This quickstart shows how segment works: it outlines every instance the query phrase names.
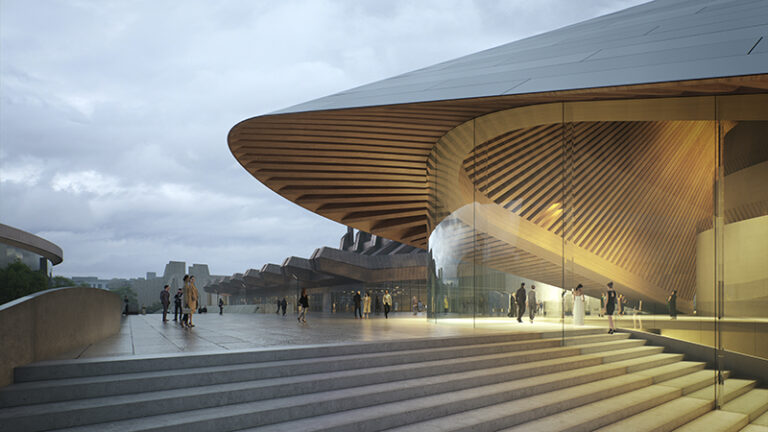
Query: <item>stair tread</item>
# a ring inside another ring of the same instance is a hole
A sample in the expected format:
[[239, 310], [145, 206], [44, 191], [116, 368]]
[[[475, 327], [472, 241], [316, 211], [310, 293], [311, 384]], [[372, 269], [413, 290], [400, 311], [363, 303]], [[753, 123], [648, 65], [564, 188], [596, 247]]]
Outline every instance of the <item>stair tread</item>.
[[617, 396], [587, 404], [583, 406], [565, 411], [530, 422], [502, 430], [506, 432], [513, 432], [547, 430], [565, 430], [578, 427], [590, 430], [612, 423], [626, 416], [632, 415], [670, 400], [680, 395], [679, 389], [655, 385], [646, 387]]
[[760, 416], [756, 419], [752, 421], [752, 424], [763, 425], [768, 426], [768, 411]]
[[[187, 387], [177, 389], [101, 397], [0, 408], [0, 419], [10, 418], [27, 415], [38, 415], [42, 413], [67, 412], [78, 409], [100, 408], [131, 403], [190, 397]], [[571, 364], [600, 364], [603, 357], [599, 352], [590, 354], [562, 357], [546, 360], [520, 363], [499, 367], [442, 374], [432, 375], [416, 378], [410, 378], [404, 381], [397, 379], [377, 384], [379, 391], [383, 388], [422, 385], [433, 382], [437, 379], [464, 379], [516, 371], [534, 371], [540, 368]], [[377, 371], [373, 369], [360, 369], [330, 373], [321, 373], [296, 376], [199, 386], [195, 387], [193, 397], [198, 399], [205, 394], [215, 394], [223, 392], [234, 392], [271, 386], [292, 385], [300, 381], [316, 379], [327, 380], [337, 380], [343, 377], [365, 374], [384, 373], [389, 370], [394, 370], [394, 366]], [[652, 347], [641, 346], [617, 351], [638, 354], [653, 352]], [[430, 362], [433, 369], [446, 366], [444, 361]], [[402, 365], [397, 365], [397, 369], [402, 369]]]
[[[100, 383], [106, 382], [113, 383], [117, 381], [141, 378], [157, 378], [169, 376], [175, 376], [194, 375], [241, 369], [268, 368], [278, 366], [283, 367], [293, 365], [311, 364], [320, 361], [327, 361], [332, 362], [349, 359], [351, 355], [358, 359], [368, 359], [380, 357], [402, 356], [391, 352], [378, 352], [374, 353], [328, 356], [286, 360], [265, 361], [252, 363], [236, 363], [232, 364], [189, 368], [114, 374], [115, 375], [99, 375], [15, 383], [1, 390], [0, 392], [37, 388], [48, 389], [55, 386], [63, 386], [77, 384]], [[409, 353], [455, 352], [464, 349], [468, 350], [492, 346], [525, 346], [531, 344], [539, 344], [543, 345], [560, 343], [556, 340], [535, 339], [531, 340], [469, 345], [460, 347], [445, 347], [414, 350], [408, 350]], [[499, 354], [526, 353], [546, 349], [578, 349], [579, 345], [563, 347], [557, 346], [517, 351], [506, 351]], [[617, 339], [612, 341], [584, 344], [589, 346], [600, 345], [607, 346], [614, 343], [625, 343], [632, 345], [629, 339]], [[462, 359], [471, 356], [458, 356], [446, 361]], [[590, 338], [596, 335], [576, 336], [580, 339]]]
[[[296, 430], [304, 430], [314, 424], [322, 424], [326, 422], [345, 422], [352, 418], [359, 422], [364, 418], [376, 418], [389, 415], [400, 410], [409, 411], [420, 409], [438, 409], [450, 406], [463, 405], [469, 400], [504, 395], [508, 400], [508, 395], [517, 392], [523, 395], [532, 388], [550, 383], [567, 383], [568, 377], [575, 379], [591, 372], [598, 374], [602, 372], [621, 370], [614, 364], [594, 366], [592, 371], [580, 369], [483, 386], [390, 402], [378, 402], [369, 406], [350, 409], [346, 403], [342, 403], [338, 411], [344, 410], [346, 415], [338, 416], [336, 412], [325, 414], [315, 414], [304, 410], [304, 404], [321, 400], [337, 401], [343, 399], [348, 401], [360, 397], [361, 391], [366, 391], [378, 396], [382, 392], [379, 387], [368, 389], [350, 389], [264, 401], [246, 403], [227, 406], [227, 417], [240, 416], [258, 416], [268, 410], [284, 407], [294, 409], [302, 413], [301, 417], [312, 417], [306, 419], [307, 424], [295, 425]], [[102, 424], [89, 425], [75, 430], [118, 430], [122, 431], [139, 430], [150, 424], [176, 425], [194, 422], [202, 422], [220, 417], [220, 407], [172, 414], [172, 416], [162, 415]], [[619, 375], [607, 384], [602, 385], [609, 387], [649, 382], [652, 378], [633, 375]], [[296, 420], [285, 423], [278, 423], [276, 427], [288, 427], [286, 423], [301, 422], [305, 420]], [[570, 390], [567, 388], [553, 393], [559, 395]], [[603, 379], [589, 383], [607, 381]], [[359, 414], [347, 415], [354, 412]]]
[[732, 400], [721, 407], [722, 410], [732, 412], [745, 414], [749, 416], [750, 421], [755, 420], [768, 410], [768, 389], [752, 389], [746, 393]]
[[768, 432], [768, 426], [753, 424], [748, 424], [748, 425], [739, 431], [740, 432]]
[[699, 432], [703, 431], [712, 432], [736, 432], [740, 430], [749, 423], [746, 415], [719, 410], [715, 410], [708, 413], [686, 424], [675, 430], [675, 432]]
[[[537, 418], [545, 408], [576, 398], [584, 399], [589, 402], [585, 395], [598, 398], [600, 394], [619, 394], [632, 385], [650, 385], [653, 377], [634, 374], [628, 374], [577, 385], [554, 391], [512, 400], [507, 399], [500, 403], [467, 410], [466, 407], [459, 408], [460, 412], [437, 415], [420, 422], [398, 427], [396, 431], [436, 431], [449, 430], [460, 426], [469, 428], [499, 416], [505, 416], [511, 413], [518, 413], [532, 415], [531, 419]], [[331, 415], [322, 416], [321, 423], [333, 429], [350, 422], [349, 418], [355, 418], [357, 422], [366, 419], [377, 419], [380, 415], [368, 412], [369, 408], [350, 411], [343, 417]], [[326, 430], [315, 426], [311, 420], [299, 420], [293, 422], [248, 429], [254, 431], [280, 431], [283, 426], [288, 430]], [[413, 410], [417, 406], [404, 401], [391, 404], [382, 405], [384, 416], [392, 415], [403, 410]], [[438, 397], [433, 402], [436, 409], [444, 408]], [[676, 393], [674, 389], [660, 389], [661, 392]], [[617, 366], [615, 364], [602, 366]]]
[[697, 398], [691, 398], [683, 396], [622, 420], [600, 428], [595, 432], [623, 432], [627, 431], [644, 432], [655, 431], [653, 432], [666, 431], [670, 431], [712, 410], [713, 406], [713, 402]]
[[[754, 380], [736, 379], [727, 379], [724, 381], [723, 392], [721, 396], [721, 404], [726, 404], [731, 400], [745, 393], [754, 387], [756, 383]], [[715, 383], [702, 389], [688, 394], [689, 397], [699, 398], [707, 400], [714, 400], [715, 396]]]
[[[229, 393], [262, 387], [266, 385], [291, 385], [302, 379], [309, 379], [310, 375], [302, 376], [211, 385], [195, 387], [192, 394], [187, 388], [133, 394], [28, 405], [0, 409], [0, 420], [28, 416], [37, 416], [41, 414], [68, 413], [76, 410], [93, 409], [101, 409], [111, 406], [124, 406], [131, 403], [158, 402], [165, 400], [190, 399], [200, 401], [204, 395], [216, 395], [223, 392]], [[485, 369], [434, 375], [406, 380], [395, 380], [377, 384], [374, 391], [369, 387], [360, 387], [356, 390], [362, 395], [372, 391], [378, 392], [400, 390], [406, 388], [426, 386], [445, 381], [468, 380], [475, 382], [486, 376], [491, 377], [498, 375], [519, 372], [518, 376], [529, 376], [544, 368], [555, 368], [570, 364], [572, 368], [603, 364], [599, 353], [558, 358]], [[329, 374], [316, 374], [318, 379], [338, 379], [343, 376], [352, 374], [353, 371], [344, 371], [335, 375]], [[639, 353], [650, 352], [646, 347], [637, 347], [623, 351]], [[614, 368], [620, 368], [627, 364], [642, 363], [643, 357], [639, 357], [636, 362], [617, 364]], [[327, 395], [344, 389], [326, 390], [323, 394]], [[370, 369], [361, 372], [373, 373]], [[271, 400], [279, 400], [294, 397], [287, 397]], [[435, 367], [439, 366], [436, 361]]]

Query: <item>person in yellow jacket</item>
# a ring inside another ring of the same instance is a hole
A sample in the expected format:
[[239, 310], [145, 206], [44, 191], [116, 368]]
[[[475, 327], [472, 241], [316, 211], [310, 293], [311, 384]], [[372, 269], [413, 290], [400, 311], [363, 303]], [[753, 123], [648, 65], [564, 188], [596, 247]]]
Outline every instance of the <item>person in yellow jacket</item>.
[[190, 328], [194, 327], [192, 320], [193, 313], [197, 309], [199, 296], [198, 291], [195, 285], [195, 280], [194, 276], [190, 276], [187, 280], [184, 286], [183, 293], [183, 297], [185, 305], [185, 309], [188, 309], [187, 316], [186, 325]]

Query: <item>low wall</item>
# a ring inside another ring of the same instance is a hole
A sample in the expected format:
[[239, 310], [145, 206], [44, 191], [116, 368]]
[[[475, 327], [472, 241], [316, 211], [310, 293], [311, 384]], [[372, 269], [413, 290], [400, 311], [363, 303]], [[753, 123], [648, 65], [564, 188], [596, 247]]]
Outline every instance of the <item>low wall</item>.
[[60, 288], [43, 291], [0, 305], [0, 388], [13, 383], [13, 371], [15, 367], [42, 360], [98, 341], [118, 332], [121, 324], [121, 312], [122, 302], [118, 294], [100, 289], [76, 287], [78, 288]]

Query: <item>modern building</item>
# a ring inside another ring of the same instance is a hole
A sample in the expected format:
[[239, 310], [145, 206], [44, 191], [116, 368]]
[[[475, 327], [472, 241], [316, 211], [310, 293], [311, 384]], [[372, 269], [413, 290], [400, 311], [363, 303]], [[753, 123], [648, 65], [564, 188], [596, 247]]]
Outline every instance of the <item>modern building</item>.
[[310, 258], [287, 257], [281, 265], [269, 263], [262, 266], [260, 270], [250, 269], [204, 287], [206, 293], [225, 297], [227, 305], [257, 305], [257, 312], [273, 312], [278, 299], [284, 298], [293, 307], [302, 289], [307, 289], [310, 300], [310, 310], [329, 313], [354, 312], [353, 298], [356, 292], [367, 293], [372, 297], [372, 312], [383, 311], [382, 298], [387, 290], [393, 299], [392, 312], [412, 311], [412, 299], [424, 301], [427, 297], [426, 286], [427, 255], [425, 250], [362, 232], [349, 228], [342, 237], [339, 248], [324, 247], [316, 249]]
[[4, 268], [9, 264], [18, 260], [22, 262], [33, 270], [40, 271], [50, 277], [52, 271], [52, 267], [63, 262], [63, 252], [60, 247], [47, 240], [16, 228], [4, 224], [0, 224], [0, 268]]
[[[568, 289], [583, 283], [587, 295], [597, 300], [610, 280], [635, 311], [666, 313], [668, 299], [675, 293], [680, 312], [723, 319], [768, 317], [768, 133], [768, 7], [764, 1], [655, 1], [291, 107], [271, 114], [244, 120], [231, 129], [228, 139], [230, 151], [248, 172], [280, 195], [316, 213], [372, 234], [429, 251], [428, 291], [431, 316], [440, 319], [439, 308], [448, 298], [450, 311], [475, 319], [487, 315], [489, 299], [511, 290], [509, 278]], [[693, 330], [702, 342], [724, 341], [721, 333]], [[753, 344], [760, 336], [752, 331]]]

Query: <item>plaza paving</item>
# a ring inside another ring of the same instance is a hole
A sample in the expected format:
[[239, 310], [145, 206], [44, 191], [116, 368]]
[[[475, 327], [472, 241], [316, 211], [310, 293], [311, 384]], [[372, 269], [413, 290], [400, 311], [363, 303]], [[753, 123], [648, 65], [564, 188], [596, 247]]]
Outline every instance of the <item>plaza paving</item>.
[[562, 330], [562, 325], [541, 319], [532, 324], [527, 321], [521, 324], [510, 318], [488, 318], [476, 321], [473, 327], [473, 319], [440, 319], [437, 324], [423, 316], [415, 317], [407, 313], [390, 315], [390, 319], [384, 319], [383, 314], [367, 320], [355, 320], [351, 315], [309, 314], [307, 324], [297, 323], [295, 314], [288, 313], [285, 317], [274, 314], [209, 313], [194, 315], [195, 328], [184, 329], [174, 322], [162, 323], [160, 314], [132, 315], [122, 318], [122, 325], [119, 333], [100, 342], [79, 348], [58, 356], [52, 359], [65, 359], [188, 353], [195, 352], [217, 352], [283, 346], [295, 346], [363, 342], [400, 339], [466, 335], [510, 331], [541, 332]]

